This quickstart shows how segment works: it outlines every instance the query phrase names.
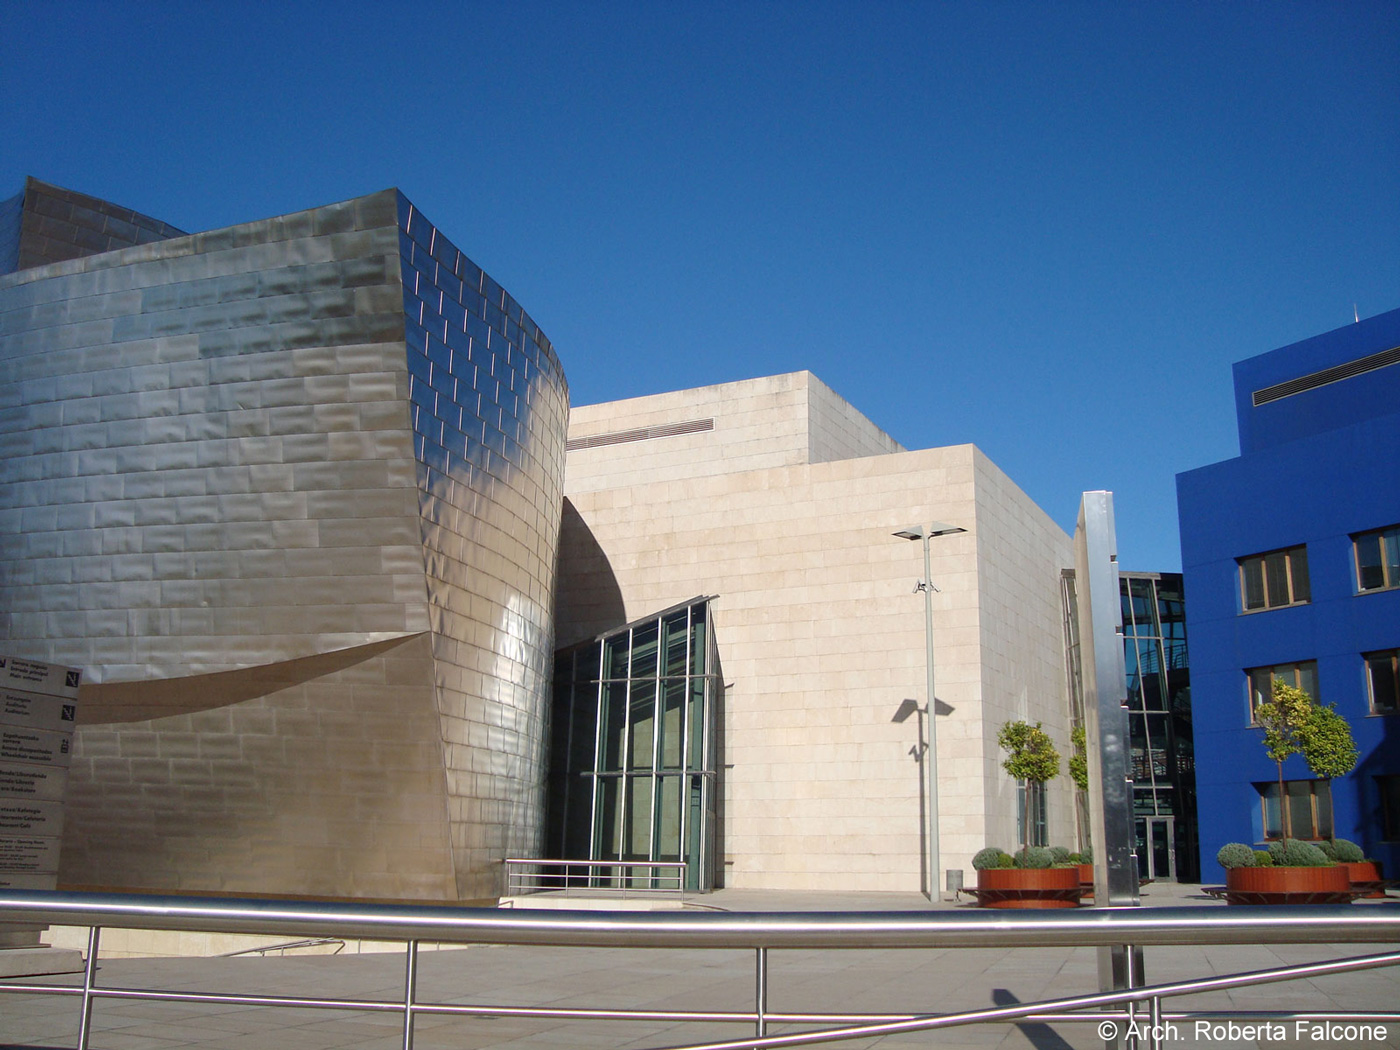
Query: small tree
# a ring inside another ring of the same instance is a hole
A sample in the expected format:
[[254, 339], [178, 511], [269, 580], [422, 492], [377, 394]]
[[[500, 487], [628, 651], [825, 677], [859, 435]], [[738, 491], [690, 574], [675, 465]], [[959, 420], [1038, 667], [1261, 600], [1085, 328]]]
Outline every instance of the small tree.
[[1034, 783], [1042, 784], [1058, 775], [1060, 770], [1060, 757], [1051, 739], [1038, 722], [1033, 726], [1018, 720], [1005, 723], [999, 731], [998, 743], [1008, 756], [1001, 765], [1010, 776], [1027, 784], [1027, 792], [1023, 833], [1024, 847], [1029, 853], [1031, 820], [1029, 784]]
[[1082, 724], [1074, 727], [1071, 733], [1072, 754], [1067, 763], [1069, 775], [1079, 790], [1087, 792], [1088, 788], [1088, 772], [1086, 730]]
[[1264, 729], [1264, 745], [1269, 758], [1277, 763], [1278, 775], [1278, 792], [1281, 835], [1284, 842], [1288, 841], [1288, 825], [1282, 763], [1289, 757], [1302, 751], [1302, 742], [1311, 713], [1315, 705], [1310, 695], [1304, 691], [1275, 678], [1272, 683], [1271, 698], [1258, 704], [1255, 711], [1256, 722]]
[[1314, 775], [1328, 782], [1329, 818], [1330, 838], [1335, 840], [1335, 810], [1330, 783], [1334, 778], [1348, 775], [1355, 767], [1360, 756], [1347, 720], [1335, 712], [1335, 704], [1323, 705], [1313, 702], [1300, 736], [1301, 751], [1305, 761]]

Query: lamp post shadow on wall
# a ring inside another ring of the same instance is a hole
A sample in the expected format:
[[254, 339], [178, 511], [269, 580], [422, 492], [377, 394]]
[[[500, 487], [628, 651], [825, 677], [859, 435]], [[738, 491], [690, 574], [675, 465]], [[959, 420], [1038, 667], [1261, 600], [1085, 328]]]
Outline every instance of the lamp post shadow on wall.
[[[927, 706], [919, 704], [914, 698], [904, 698], [891, 719], [891, 723], [902, 724], [912, 715], [917, 715], [917, 740], [915, 745], [909, 749], [909, 755], [916, 760], [920, 784], [919, 799], [920, 875], [921, 887], [936, 886], [936, 881], [930, 881], [929, 868], [930, 856], [928, 847], [929, 839], [929, 812], [930, 800], [927, 788], [927, 757], [930, 747], [923, 723], [928, 711]], [[943, 701], [937, 699], [935, 706], [937, 714], [945, 716], [955, 710]]]
[[[926, 651], [926, 705], [922, 710], [928, 714], [928, 736], [924, 754], [927, 759], [924, 763], [927, 785], [925, 848], [925, 891], [932, 902], [938, 899], [937, 881], [940, 861], [939, 842], [936, 713], [933, 632], [932, 585], [929, 540], [933, 537], [965, 532], [965, 529], [942, 522], [932, 522], [927, 525], [914, 525], [893, 534], [897, 538], [922, 541], [923, 551], [924, 575], [915, 588], [924, 592]], [[908, 718], [908, 712], [902, 718], [896, 717], [897, 722]]]

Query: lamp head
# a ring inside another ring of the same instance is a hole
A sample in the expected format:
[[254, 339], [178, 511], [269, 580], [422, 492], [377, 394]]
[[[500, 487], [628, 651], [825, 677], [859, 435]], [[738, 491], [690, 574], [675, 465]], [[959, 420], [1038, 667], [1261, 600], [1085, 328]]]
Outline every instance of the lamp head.
[[893, 533], [895, 537], [911, 540], [917, 540], [939, 536], [965, 532], [966, 529], [943, 522], [934, 521], [926, 525], [915, 525]]

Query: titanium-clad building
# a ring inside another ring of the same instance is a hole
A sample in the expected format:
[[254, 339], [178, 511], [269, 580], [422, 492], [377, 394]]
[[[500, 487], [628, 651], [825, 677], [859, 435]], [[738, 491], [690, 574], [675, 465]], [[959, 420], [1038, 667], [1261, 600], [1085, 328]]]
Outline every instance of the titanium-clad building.
[[192, 236], [118, 207], [32, 181], [0, 210], [0, 404], [0, 650], [85, 668], [60, 877], [62, 885], [392, 898], [473, 899], [497, 894], [502, 857], [540, 847], [554, 588], [569, 394], [552, 346], [521, 307], [395, 191]]
[[[1059, 580], [1073, 559], [1070, 538], [973, 444], [909, 451], [806, 371], [569, 410], [567, 386], [550, 343], [518, 305], [396, 191], [196, 235], [114, 205], [30, 180], [0, 215], [0, 652], [85, 668], [59, 876], [61, 886], [458, 901], [498, 895], [506, 857], [684, 865], [687, 886], [905, 891], [944, 883], [930, 867], [929, 805], [938, 805], [941, 868], [966, 870], [979, 848], [1031, 839], [1075, 848], [1075, 797], [1067, 776], [1030, 792], [1003, 773], [996, 732], [1009, 719], [1040, 721], [1067, 753], [1070, 721]], [[924, 569], [920, 550], [895, 534], [937, 519], [965, 530], [933, 541], [938, 787], [930, 797], [923, 601], [909, 585]]]

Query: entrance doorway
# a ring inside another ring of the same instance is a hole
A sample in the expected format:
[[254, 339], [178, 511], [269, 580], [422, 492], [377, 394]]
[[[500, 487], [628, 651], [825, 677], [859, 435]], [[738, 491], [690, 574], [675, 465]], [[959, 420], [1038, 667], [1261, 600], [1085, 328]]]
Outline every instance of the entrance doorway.
[[1177, 875], [1175, 840], [1175, 816], [1146, 816], [1136, 818], [1137, 853], [1140, 877], [1160, 881], [1176, 881]]

